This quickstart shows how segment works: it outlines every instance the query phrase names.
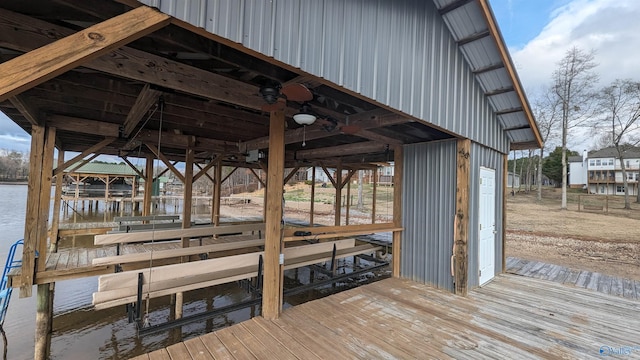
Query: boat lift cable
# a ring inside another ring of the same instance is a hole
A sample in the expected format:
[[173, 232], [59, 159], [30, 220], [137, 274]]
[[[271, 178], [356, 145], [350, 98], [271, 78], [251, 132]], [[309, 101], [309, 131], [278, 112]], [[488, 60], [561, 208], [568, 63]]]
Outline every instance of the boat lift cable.
[[13, 269], [21, 267], [22, 263], [22, 260], [15, 260], [16, 251], [18, 246], [24, 246], [24, 240], [20, 239], [13, 244], [10, 248], [0, 282], [0, 332], [2, 335], [4, 345], [3, 354], [3, 358], [6, 360], [7, 358], [8, 341], [4, 329], [4, 323], [12, 292], [12, 287], [9, 286], [8, 279], [9, 272]]
[[[150, 299], [151, 281], [153, 266], [153, 255], [154, 243], [155, 227], [156, 221], [153, 221], [152, 228], [151, 248], [150, 252], [148, 280], [147, 283], [147, 290], [145, 302], [145, 312], [142, 323], [142, 328], [146, 328], [150, 326], [149, 310], [150, 306]], [[159, 155], [161, 152], [161, 146], [162, 130], [163, 120], [164, 100], [161, 96], [158, 101], [157, 110], [159, 107], [159, 118], [158, 139], [157, 144], [158, 154], [155, 159], [159, 161]], [[147, 177], [151, 179], [153, 181], [153, 175], [152, 175]]]

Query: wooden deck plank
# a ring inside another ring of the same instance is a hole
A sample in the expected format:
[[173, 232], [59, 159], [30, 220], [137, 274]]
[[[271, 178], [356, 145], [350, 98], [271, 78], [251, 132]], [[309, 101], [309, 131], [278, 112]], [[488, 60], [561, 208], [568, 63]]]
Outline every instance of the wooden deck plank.
[[190, 360], [193, 358], [192, 357], [187, 348], [184, 342], [179, 342], [166, 348], [167, 351], [171, 359], [172, 360]]
[[[514, 275], [500, 275], [489, 284], [470, 292], [468, 297], [462, 297], [407, 280], [393, 278], [380, 281], [309, 302], [286, 310], [279, 319], [270, 321], [258, 318], [200, 337], [202, 343], [216, 359], [221, 358], [211, 348], [221, 348], [228, 359], [232, 350], [234, 358], [288, 358], [290, 353], [299, 359], [388, 358], [426, 358], [486, 359], [497, 358], [542, 359], [557, 355], [566, 358], [600, 358], [599, 349], [603, 344], [634, 344], [640, 331], [640, 318], [630, 315], [640, 312], [640, 301], [544, 280]], [[553, 267], [547, 267], [549, 277], [557, 278], [560, 273], [580, 275], [566, 268]], [[606, 281], [603, 275], [592, 276], [585, 273], [581, 281], [585, 286], [594, 281]], [[638, 283], [633, 281], [621, 281], [627, 294], [636, 292]], [[526, 272], [530, 272], [540, 264], [534, 264]], [[543, 267], [539, 265], [537, 275]]]
[[227, 349], [228, 349], [235, 359], [239, 360], [252, 359], [257, 359], [249, 349], [245, 347], [242, 343], [233, 333], [230, 328], [226, 328], [216, 332], [217, 336]]
[[202, 341], [200, 337], [197, 337], [184, 341], [184, 345], [185, 345], [192, 359], [197, 360], [215, 360], [215, 358], [209, 351]]
[[212, 354], [215, 359], [220, 360], [233, 360], [234, 356], [232, 354], [220, 340], [215, 333], [209, 333], [199, 337], [206, 349]]
[[149, 353], [149, 360], [172, 360], [169, 354], [166, 349], [162, 349]]
[[280, 346], [286, 347], [291, 353], [295, 354], [300, 359], [315, 359], [319, 360], [323, 358], [318, 355], [323, 353], [321, 352], [317, 353], [313, 351], [313, 346], [308, 343], [302, 343], [296, 338], [292, 336], [271, 321], [268, 321], [261, 317], [257, 317], [250, 320], [254, 323], [256, 328], [259, 327], [261, 328], [270, 335], [278, 342]]

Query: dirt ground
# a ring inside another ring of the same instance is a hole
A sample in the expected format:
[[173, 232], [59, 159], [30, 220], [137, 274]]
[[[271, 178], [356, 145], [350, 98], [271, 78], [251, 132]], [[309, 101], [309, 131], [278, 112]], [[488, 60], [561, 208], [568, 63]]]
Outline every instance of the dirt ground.
[[[624, 210], [623, 197], [610, 196], [607, 204], [603, 198], [582, 198], [582, 205], [586, 200], [593, 208], [602, 206], [603, 210], [578, 211], [579, 193], [571, 192], [568, 197], [568, 210], [560, 210], [560, 189], [545, 189], [542, 201], [537, 203], [535, 193], [520, 193], [507, 197], [507, 236], [506, 255], [561, 265], [576, 269], [594, 271], [610, 275], [640, 280], [640, 204], [632, 204], [632, 210]], [[608, 213], [604, 212], [608, 205]]]
[[[542, 201], [538, 202], [535, 193], [522, 192], [507, 196], [507, 221], [506, 254], [510, 256], [556, 264], [576, 269], [593, 271], [640, 281], [640, 204], [632, 203], [632, 210], [624, 210], [623, 197], [610, 195], [607, 202], [603, 196], [587, 196], [571, 189], [568, 196], [568, 210], [560, 210], [560, 189], [544, 189]], [[301, 184], [294, 187], [286, 186], [285, 217], [309, 222], [309, 186]], [[316, 197], [314, 223], [334, 225], [334, 212], [331, 201], [334, 188], [316, 188]], [[231, 206], [223, 205], [221, 211], [227, 216], [262, 216], [263, 206], [263, 192], [235, 195], [251, 198], [251, 203]], [[392, 211], [392, 187], [378, 190], [375, 219], [379, 222], [391, 221]], [[365, 207], [360, 211], [354, 206], [350, 209], [349, 224], [371, 223], [371, 194], [365, 191]], [[585, 203], [592, 208], [602, 206], [602, 210], [578, 211], [579, 201], [582, 209]], [[343, 207], [343, 224], [347, 221]]]

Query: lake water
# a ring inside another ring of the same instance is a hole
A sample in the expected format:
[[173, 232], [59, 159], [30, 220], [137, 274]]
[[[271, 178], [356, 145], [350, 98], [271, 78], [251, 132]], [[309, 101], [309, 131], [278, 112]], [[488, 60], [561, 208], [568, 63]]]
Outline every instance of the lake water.
[[[51, 359], [124, 359], [171, 345], [180, 339], [184, 340], [249, 319], [253, 314], [259, 314], [259, 307], [250, 307], [214, 317], [205, 321], [195, 322], [172, 331], [166, 331], [138, 337], [135, 325], [129, 323], [124, 307], [119, 307], [98, 311], [92, 309], [91, 304], [92, 293], [97, 290], [97, 277], [57, 282], [55, 288], [53, 333], [51, 348]], [[36, 291], [34, 286], [33, 297], [20, 299], [16, 290], [13, 294], [4, 326], [8, 339], [8, 359], [32, 359], [34, 351]], [[11, 244], [23, 237], [27, 190], [27, 185], [0, 185], [0, 262], [4, 263]], [[184, 316], [201, 313], [213, 309], [251, 299], [251, 295], [234, 283], [185, 293]], [[374, 280], [373, 274], [365, 274], [352, 281], [309, 291], [298, 295], [285, 298], [285, 308], [293, 305]], [[151, 300], [149, 318], [152, 325], [160, 324], [170, 319], [172, 307], [168, 297]], [[285, 285], [308, 283], [310, 272], [306, 267], [285, 272]], [[102, 209], [90, 213], [82, 213], [82, 219], [88, 221], [105, 218]], [[60, 243], [61, 247], [93, 243], [91, 238], [78, 238], [71, 242]], [[351, 265], [347, 262], [342, 262], [343, 269]], [[388, 276], [388, 271], [384, 270], [381, 275]], [[322, 278], [321, 274], [315, 273], [316, 278]], [[169, 212], [176, 208], [168, 206]], [[73, 218], [71, 211], [68, 217]]]

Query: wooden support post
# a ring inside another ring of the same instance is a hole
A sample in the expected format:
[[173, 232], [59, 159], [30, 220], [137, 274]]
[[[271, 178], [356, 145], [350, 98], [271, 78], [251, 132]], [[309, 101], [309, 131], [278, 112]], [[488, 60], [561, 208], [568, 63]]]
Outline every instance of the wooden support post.
[[341, 200], [342, 190], [342, 166], [339, 162], [336, 169], [335, 182], [335, 188], [336, 192], [335, 199], [336, 197], [335, 204], [335, 226], [341, 226], [341, 206], [342, 198]]
[[52, 322], [53, 321], [52, 294], [51, 288], [55, 284], [41, 284], [37, 286], [36, 322], [35, 339], [35, 346], [34, 359], [40, 360], [44, 360], [49, 358], [51, 336]]
[[372, 224], [375, 224], [376, 220], [376, 208], [377, 188], [377, 168], [374, 170], [372, 170], [372, 182], [373, 180], [372, 189], [372, 208], [371, 212], [372, 216]]
[[283, 211], [282, 207], [285, 151], [284, 141], [285, 121], [284, 111], [279, 110], [271, 112], [270, 119], [270, 130], [268, 162], [267, 203], [265, 217], [266, 223], [264, 257], [264, 274], [262, 308], [262, 314], [264, 318], [270, 320], [278, 318], [282, 307], [282, 265], [279, 260], [282, 252], [282, 217]]
[[153, 178], [154, 158], [149, 155], [146, 158], [145, 183], [144, 187], [142, 215], [147, 216], [151, 215], [152, 203], [153, 182], [154, 176]]
[[[57, 252], [58, 242], [58, 235], [60, 216], [60, 212], [62, 192], [63, 183], [64, 177], [64, 173], [61, 173], [57, 175], [56, 174], [55, 191], [53, 209], [53, 215], [51, 229], [49, 237], [50, 237], [51, 243], [49, 251], [52, 252]], [[58, 152], [57, 166], [61, 166], [64, 162], [64, 151], [60, 150]]]
[[28, 189], [23, 252], [20, 285], [20, 297], [31, 297], [32, 291], [35, 263], [35, 252], [37, 248], [37, 227], [39, 200], [42, 175], [41, 171], [45, 137], [45, 131], [44, 127], [33, 125], [31, 135], [31, 145], [29, 167]]
[[349, 225], [350, 209], [350, 205], [351, 201], [350, 196], [351, 198], [351, 183], [350, 178], [349, 178], [346, 185], [347, 187], [346, 202], [345, 221], [345, 225]]
[[315, 189], [316, 173], [316, 169], [315, 165], [312, 169], [311, 189], [311, 193], [310, 198], [311, 196], [310, 211], [310, 217], [309, 224], [310, 226], [314, 226], [314, 211], [315, 205], [314, 207], [315, 201]]
[[[393, 221], [395, 227], [402, 227], [402, 188], [404, 165], [403, 146], [397, 146], [394, 150], [394, 171], [393, 184], [394, 188], [393, 199]], [[401, 274], [401, 253], [402, 249], [401, 245], [402, 235], [402, 231], [393, 231], [392, 258], [392, 276], [398, 278]]]
[[39, 213], [37, 222], [38, 226], [38, 233], [37, 238], [39, 255], [37, 265], [37, 271], [44, 271], [45, 269], [48, 247], [48, 222], [50, 210], [51, 189], [53, 174], [53, 160], [55, 148], [56, 132], [55, 128], [50, 127], [46, 128], [46, 132], [43, 157], [41, 168], [41, 175], [39, 205]]
[[[182, 226], [183, 229], [190, 228], [191, 224], [192, 202], [193, 174], [194, 150], [190, 148], [186, 149], [185, 164], [185, 170], [183, 188], [183, 203]], [[175, 318], [178, 319], [182, 318], [183, 312], [183, 293], [181, 292], [176, 293], [175, 312]], [[184, 248], [189, 247], [190, 239], [189, 237], [182, 237], [182, 247]], [[181, 259], [182, 262], [188, 262], [190, 257], [186, 256]]]
[[[506, 273], [506, 220], [507, 222], [506, 215], [507, 211], [506, 201], [507, 197], [506, 195], [508, 172], [508, 153], [503, 156], [503, 185], [501, 190], [502, 194], [502, 239], [501, 237], [502, 245], [502, 273]], [[542, 186], [539, 183], [538, 186]]]
[[455, 262], [454, 271], [455, 293], [459, 295], [466, 296], [468, 291], [468, 241], [469, 219], [470, 164], [470, 157], [471, 141], [468, 139], [459, 139], [457, 142], [456, 204], [454, 239], [455, 252], [454, 253]]
[[217, 161], [215, 166], [214, 185], [212, 209], [212, 224], [215, 226], [219, 226], [220, 222], [220, 210], [221, 196], [222, 174], [222, 156], [220, 156]]

